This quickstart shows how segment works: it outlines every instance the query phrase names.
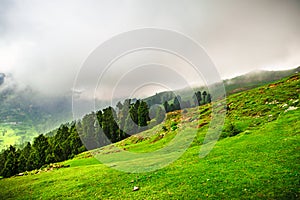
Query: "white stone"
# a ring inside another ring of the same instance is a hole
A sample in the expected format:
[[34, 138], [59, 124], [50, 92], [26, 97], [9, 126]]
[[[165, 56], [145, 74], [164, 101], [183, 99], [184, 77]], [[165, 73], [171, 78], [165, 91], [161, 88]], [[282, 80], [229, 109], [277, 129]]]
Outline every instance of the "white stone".
[[139, 187], [135, 186], [134, 185], [133, 191], [138, 191], [139, 189]]

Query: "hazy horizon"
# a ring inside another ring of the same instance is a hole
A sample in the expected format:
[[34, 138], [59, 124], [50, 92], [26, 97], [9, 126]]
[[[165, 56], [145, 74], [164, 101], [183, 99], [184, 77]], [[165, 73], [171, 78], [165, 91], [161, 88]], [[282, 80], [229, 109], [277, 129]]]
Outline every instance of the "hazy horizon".
[[[61, 95], [72, 92], [74, 81], [81, 66], [92, 51], [105, 41], [118, 34], [135, 29], [150, 27], [172, 30], [182, 33], [191, 38], [201, 45], [215, 65], [222, 79], [227, 79], [256, 70], [284, 70], [298, 67], [300, 60], [300, 47], [296, 44], [300, 44], [300, 2], [296, 0], [282, 1], [272, 1], [268, 0], [258, 1], [239, 1], [235, 0], [221, 1], [196, 1], [192, 0], [183, 2], [179, 1], [96, 1], [92, 0], [87, 3], [82, 1], [31, 1], [27, 2], [3, 0], [0, 4], [0, 72], [11, 73], [20, 82], [30, 86], [48, 95]], [[166, 60], [164, 56], [158, 55], [159, 59]], [[168, 62], [169, 67], [174, 67], [172, 63]], [[126, 60], [119, 66], [125, 66]], [[154, 91], [148, 90], [148, 95]], [[132, 65], [130, 60], [127, 65]], [[122, 86], [126, 89], [126, 83]]]

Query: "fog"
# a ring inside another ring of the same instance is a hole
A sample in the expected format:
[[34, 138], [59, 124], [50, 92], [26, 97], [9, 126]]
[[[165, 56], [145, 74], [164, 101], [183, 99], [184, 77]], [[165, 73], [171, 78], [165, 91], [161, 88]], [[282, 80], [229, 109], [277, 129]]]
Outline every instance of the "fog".
[[[97, 0], [80, 1], [76, 0], [53, 1], [33, 0], [24, 1], [2, 0], [0, 4], [0, 72], [9, 73], [21, 84], [28, 85], [48, 95], [59, 95], [71, 93], [76, 75], [89, 54], [101, 44], [113, 36], [129, 30], [147, 27], [154, 27], [178, 31], [194, 39], [204, 48], [216, 67], [223, 79], [260, 69], [276, 70], [293, 68], [299, 66], [300, 60], [300, 1], [296, 0], [281, 1], [277, 0], [247, 0], [202, 1], [198, 0], [182, 1], [167, 0], [163, 1], [153, 0], [118, 1], [114, 0], [107, 1]], [[126, 82], [121, 84], [124, 92], [126, 89]], [[150, 89], [149, 95], [154, 92]], [[81, 88], [73, 88], [77, 91]], [[129, 86], [133, 83], [128, 81]]]

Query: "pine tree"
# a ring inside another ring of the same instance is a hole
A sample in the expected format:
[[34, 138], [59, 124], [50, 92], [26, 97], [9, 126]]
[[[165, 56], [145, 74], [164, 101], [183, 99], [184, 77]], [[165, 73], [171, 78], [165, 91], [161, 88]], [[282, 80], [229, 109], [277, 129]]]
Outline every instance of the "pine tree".
[[170, 111], [170, 107], [167, 100], [166, 102], [165, 100], [164, 105], [163, 103], [166, 113]]
[[115, 142], [120, 140], [120, 133], [118, 125], [115, 120], [116, 118], [116, 114], [113, 108], [111, 107], [109, 107], [103, 110], [103, 120], [102, 125], [103, 131], [106, 135], [111, 141], [111, 142]]
[[46, 156], [46, 151], [48, 147], [49, 143], [48, 144], [48, 139], [42, 134], [39, 135], [39, 136], [34, 139], [34, 142], [32, 146], [34, 148], [36, 155], [36, 159], [37, 166], [38, 168], [45, 164]]
[[75, 122], [71, 125], [70, 130], [70, 145], [72, 149], [71, 155], [72, 154], [74, 156], [79, 153], [81, 153], [84, 149], [84, 147], [77, 131], [76, 124], [76, 122]]
[[203, 96], [203, 102], [205, 105], [206, 101], [206, 98], [207, 92], [205, 91], [204, 90], [202, 94]]
[[137, 100], [131, 107], [129, 111], [129, 112], [134, 123], [138, 125], [138, 109], [140, 105], [140, 100]]
[[15, 147], [11, 146], [9, 148], [9, 152], [7, 156], [6, 161], [3, 168], [1, 173], [3, 177], [9, 177], [15, 175], [18, 171], [18, 167], [17, 169], [18, 164], [17, 159], [17, 155]]
[[212, 99], [211, 94], [209, 92], [207, 95], [207, 103], [211, 103]]
[[18, 166], [18, 170], [19, 172], [23, 172], [29, 170], [27, 166], [27, 160], [29, 157], [31, 152], [31, 148], [32, 148], [30, 143], [29, 141], [21, 152], [19, 158], [18, 156], [18, 161], [19, 165]]
[[174, 110], [180, 110], [181, 108], [181, 102], [180, 104], [181, 100], [181, 98], [179, 95], [175, 97], [173, 102], [174, 108]]
[[59, 144], [56, 144], [53, 150], [54, 156], [54, 160], [57, 162], [63, 161], [64, 159], [64, 154], [63, 149], [61, 145], [62, 144], [57, 143]]
[[4, 169], [8, 154], [9, 154], [9, 149], [7, 149], [3, 151], [0, 155], [0, 175], [3, 176], [4, 176], [3, 173], [3, 169]]
[[200, 106], [198, 105], [202, 105], [202, 99], [201, 92], [199, 91], [195, 93], [198, 103], [197, 105]]
[[150, 119], [149, 114], [149, 110], [148, 106], [146, 102], [142, 101], [139, 106], [138, 111], [138, 126], [141, 127], [147, 126], [147, 121], [151, 120]]
[[32, 147], [30, 154], [30, 155], [27, 160], [26, 165], [26, 167], [28, 171], [39, 168], [38, 157], [38, 152], [33, 148]]
[[96, 114], [98, 122], [100, 127], [102, 127], [103, 114], [101, 110], [99, 110]]

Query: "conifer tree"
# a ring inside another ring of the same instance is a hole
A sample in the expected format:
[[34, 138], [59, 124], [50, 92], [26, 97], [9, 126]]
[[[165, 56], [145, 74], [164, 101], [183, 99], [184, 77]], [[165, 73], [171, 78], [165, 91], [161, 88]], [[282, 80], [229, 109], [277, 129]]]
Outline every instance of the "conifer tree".
[[139, 106], [138, 111], [138, 126], [141, 127], [147, 126], [147, 121], [151, 120], [150, 119], [149, 114], [149, 110], [148, 106], [146, 102], [142, 101]]
[[206, 98], [207, 92], [205, 91], [204, 90], [202, 94], [203, 96], [203, 102], [205, 105], [206, 101]]

